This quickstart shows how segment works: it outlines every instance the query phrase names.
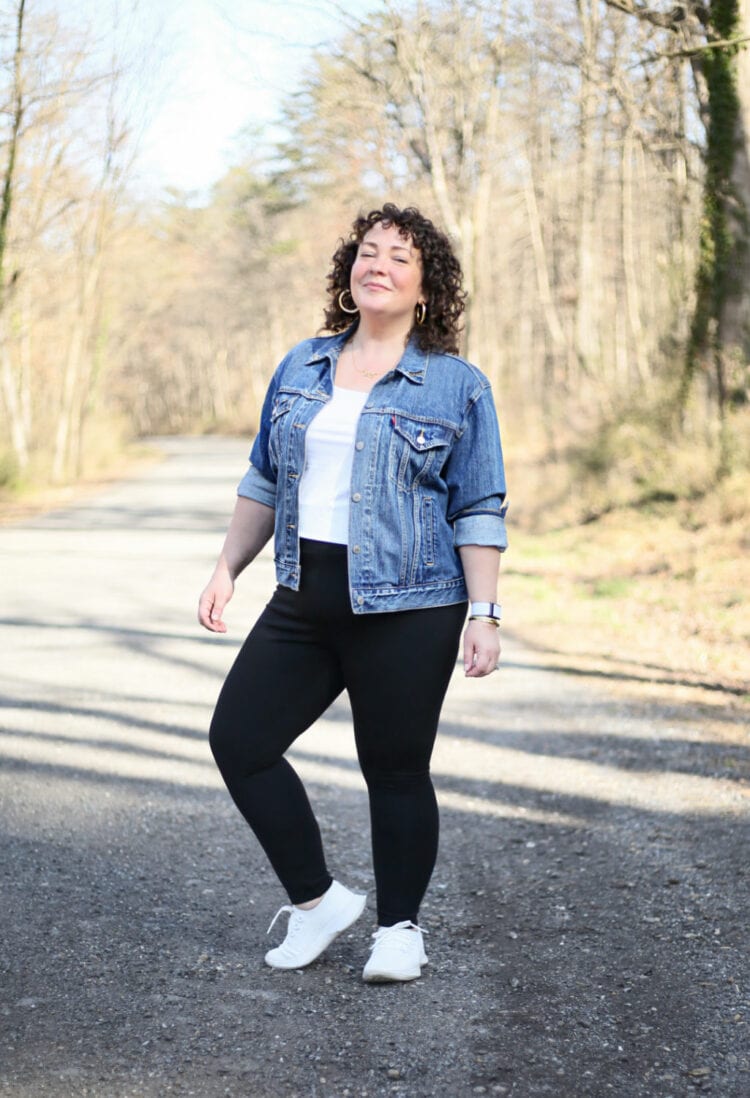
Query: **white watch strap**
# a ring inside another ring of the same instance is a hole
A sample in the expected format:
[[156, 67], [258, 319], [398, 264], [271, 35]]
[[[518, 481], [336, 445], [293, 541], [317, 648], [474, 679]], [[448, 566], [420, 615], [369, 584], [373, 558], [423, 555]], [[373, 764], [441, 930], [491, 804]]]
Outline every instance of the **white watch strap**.
[[492, 602], [470, 602], [470, 616], [479, 616], [496, 618], [498, 620], [502, 620], [502, 605]]

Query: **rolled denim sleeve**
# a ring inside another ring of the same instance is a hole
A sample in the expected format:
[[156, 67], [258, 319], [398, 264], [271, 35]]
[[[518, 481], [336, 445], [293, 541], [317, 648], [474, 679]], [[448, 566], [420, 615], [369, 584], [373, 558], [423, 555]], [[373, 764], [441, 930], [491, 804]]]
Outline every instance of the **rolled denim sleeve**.
[[457, 439], [446, 464], [445, 477], [448, 488], [448, 521], [453, 525], [455, 546], [474, 545], [494, 546], [504, 552], [508, 544], [505, 519], [507, 509], [505, 476], [500, 433], [491, 390], [487, 384], [470, 404]]
[[260, 474], [255, 466], [251, 463], [247, 471], [238, 485], [237, 495], [254, 500], [275, 509], [276, 501], [276, 483], [267, 480]]
[[276, 370], [267, 390], [263, 405], [259, 430], [254, 440], [250, 455], [250, 466], [238, 486], [237, 491], [238, 495], [255, 500], [275, 509], [276, 499], [276, 473], [271, 464], [268, 447], [271, 417], [271, 411], [278, 391], [281, 374], [287, 359], [284, 359]]

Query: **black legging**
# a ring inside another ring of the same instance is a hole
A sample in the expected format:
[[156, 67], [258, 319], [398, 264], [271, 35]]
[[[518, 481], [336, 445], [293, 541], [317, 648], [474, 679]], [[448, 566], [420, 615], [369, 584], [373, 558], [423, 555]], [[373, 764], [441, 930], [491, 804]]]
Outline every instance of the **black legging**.
[[416, 918], [434, 867], [438, 840], [438, 809], [428, 769], [442, 704], [455, 661], [467, 604], [354, 616], [349, 603], [346, 546], [302, 540], [300, 591], [279, 586], [241, 649], [221, 691], [211, 725], [210, 746], [232, 798], [258, 838], [292, 903], [299, 904], [321, 895], [330, 885], [319, 829], [301, 781], [283, 755], [298, 736], [311, 726], [345, 687], [350, 697], [358, 758], [369, 792], [373, 855], [379, 926]]

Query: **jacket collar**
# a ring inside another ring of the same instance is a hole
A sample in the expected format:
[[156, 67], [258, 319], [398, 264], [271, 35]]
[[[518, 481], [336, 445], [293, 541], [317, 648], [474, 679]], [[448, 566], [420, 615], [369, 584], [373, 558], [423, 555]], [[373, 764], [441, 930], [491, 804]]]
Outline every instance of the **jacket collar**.
[[[429, 362], [429, 353], [421, 351], [413, 335], [411, 336], [402, 357], [394, 369], [416, 384], [422, 385], [425, 381]], [[353, 334], [356, 329], [356, 325], [352, 325], [347, 329], [330, 337], [323, 337], [315, 352], [307, 362], [311, 365], [327, 358], [333, 367], [345, 343]]]

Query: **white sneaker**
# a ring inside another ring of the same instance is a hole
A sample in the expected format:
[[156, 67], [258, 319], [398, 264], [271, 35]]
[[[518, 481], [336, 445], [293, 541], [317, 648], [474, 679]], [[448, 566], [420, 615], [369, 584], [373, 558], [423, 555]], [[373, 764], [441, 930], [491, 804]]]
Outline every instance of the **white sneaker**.
[[351, 892], [338, 882], [334, 881], [314, 909], [304, 910], [291, 905], [283, 905], [274, 917], [268, 929], [269, 934], [279, 915], [286, 912], [290, 914], [286, 936], [281, 945], [269, 951], [265, 956], [266, 964], [279, 969], [294, 969], [306, 966], [316, 959], [340, 933], [353, 924], [361, 915], [366, 903], [366, 895]]
[[371, 948], [371, 955], [363, 971], [363, 979], [367, 982], [409, 981], [421, 977], [421, 966], [429, 962], [424, 950], [422, 929], [409, 921], [404, 921], [388, 927], [381, 927], [373, 934], [374, 942]]

